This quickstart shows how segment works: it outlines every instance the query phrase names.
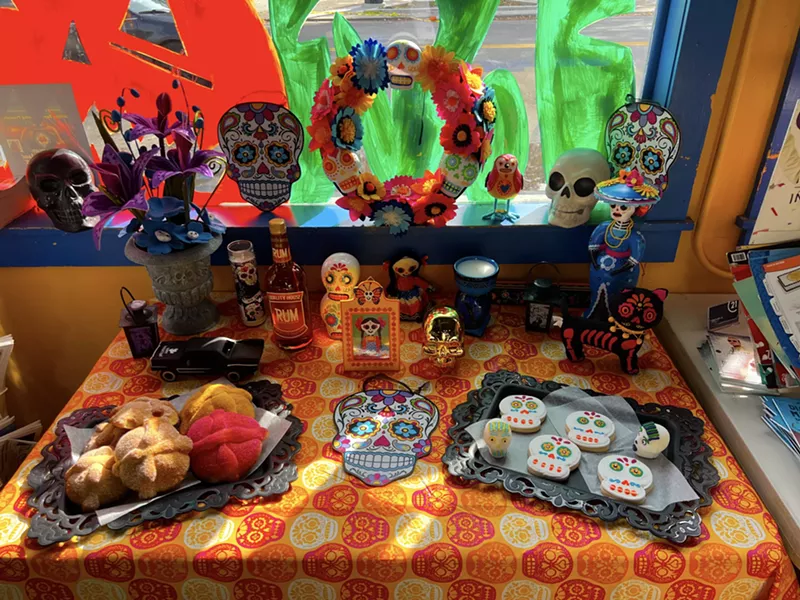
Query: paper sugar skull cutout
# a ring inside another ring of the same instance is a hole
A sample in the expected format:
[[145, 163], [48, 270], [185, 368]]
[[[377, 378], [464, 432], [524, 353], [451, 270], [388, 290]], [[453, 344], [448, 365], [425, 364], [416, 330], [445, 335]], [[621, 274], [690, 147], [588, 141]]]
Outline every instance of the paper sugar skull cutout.
[[553, 435], [542, 435], [535, 438], [529, 443], [527, 468], [530, 473], [538, 476], [561, 481], [568, 479], [570, 474], [578, 465], [581, 459], [581, 450], [569, 440]]
[[629, 102], [615, 111], [609, 120], [606, 129], [606, 147], [613, 174], [619, 176], [597, 184], [596, 197], [600, 200], [611, 203], [654, 204], [659, 201], [668, 184], [668, 172], [678, 155], [681, 139], [678, 123], [667, 109], [655, 103]]
[[456, 154], [451, 154], [445, 153], [440, 162], [440, 168], [444, 176], [444, 180], [441, 190], [443, 194], [452, 198], [458, 198], [477, 178], [480, 171], [480, 164], [478, 159], [473, 155], [463, 156]]
[[227, 175], [237, 183], [243, 199], [265, 212], [271, 211], [290, 199], [291, 187], [301, 176], [299, 161], [304, 141], [303, 128], [298, 118], [283, 106], [269, 103], [243, 103], [230, 108], [220, 119], [218, 129], [219, 142], [228, 160]]
[[437, 407], [426, 398], [408, 391], [386, 390], [370, 390], [355, 394], [341, 401], [336, 407], [333, 418], [338, 432], [333, 441], [333, 448], [344, 456], [344, 470], [369, 485], [380, 486], [408, 476], [413, 472], [417, 459], [428, 455], [431, 450], [431, 436], [438, 423], [439, 416]]
[[420, 47], [413, 42], [405, 40], [398, 40], [391, 44], [387, 49], [387, 57], [390, 82], [391, 87], [395, 89], [408, 89], [412, 88], [420, 68], [422, 55]]
[[576, 148], [563, 153], [557, 160], [549, 174], [545, 194], [552, 202], [548, 216], [549, 224], [565, 228], [577, 227], [587, 222], [597, 202], [594, 193], [596, 184], [609, 178], [610, 172], [606, 158], [597, 150], [582, 148]]
[[593, 411], [577, 411], [568, 415], [565, 424], [569, 439], [584, 451], [606, 451], [615, 435], [615, 425], [609, 417]]
[[503, 420], [509, 424], [512, 430], [524, 433], [529, 433], [538, 431], [541, 426], [542, 422], [546, 417], [547, 412], [546, 405], [534, 396], [524, 395], [512, 395], [506, 397], [500, 402], [499, 409]]
[[636, 437], [633, 444], [633, 449], [637, 456], [648, 459], [653, 459], [658, 457], [669, 446], [670, 440], [670, 435], [668, 430], [661, 425], [651, 422], [642, 424]]
[[457, 358], [464, 355], [464, 335], [462, 323], [457, 311], [450, 307], [439, 307], [430, 311], [424, 320], [424, 329], [426, 340], [422, 350], [425, 354], [432, 357], [437, 366], [445, 368], [452, 366]]
[[26, 175], [31, 194], [37, 204], [48, 216], [58, 229], [71, 233], [92, 227], [98, 221], [99, 217], [84, 217], [82, 213], [83, 202], [88, 195], [96, 190], [91, 172], [87, 163], [79, 154], [67, 149], [53, 149], [41, 152], [35, 155], [28, 164]]
[[647, 493], [653, 484], [652, 473], [648, 466], [634, 458], [610, 455], [603, 458], [598, 465], [598, 476], [601, 482], [601, 491], [606, 495], [615, 499], [636, 503], [644, 502]]
[[512, 436], [511, 428], [508, 423], [501, 419], [491, 419], [485, 424], [483, 435], [483, 439], [490, 454], [494, 458], [502, 459], [506, 457], [511, 442]]
[[353, 151], [336, 148], [332, 153], [323, 152], [323, 170], [330, 181], [335, 184], [340, 193], [344, 195], [355, 191], [360, 183], [361, 163], [360, 158]]

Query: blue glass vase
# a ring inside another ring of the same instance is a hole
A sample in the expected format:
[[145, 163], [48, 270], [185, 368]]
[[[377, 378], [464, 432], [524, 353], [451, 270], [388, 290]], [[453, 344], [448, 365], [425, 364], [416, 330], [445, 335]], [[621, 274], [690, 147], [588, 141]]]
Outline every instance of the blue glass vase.
[[469, 256], [458, 260], [454, 265], [455, 279], [459, 291], [455, 301], [455, 307], [462, 320], [466, 334], [478, 337], [483, 335], [490, 321], [491, 299], [491, 292], [495, 288], [499, 267], [495, 261], [486, 257], [474, 256]]

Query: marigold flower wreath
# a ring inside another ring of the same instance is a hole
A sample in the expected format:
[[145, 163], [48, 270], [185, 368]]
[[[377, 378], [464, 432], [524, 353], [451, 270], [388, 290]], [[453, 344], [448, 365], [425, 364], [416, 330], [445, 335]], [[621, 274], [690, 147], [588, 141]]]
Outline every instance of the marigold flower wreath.
[[[475, 180], [492, 151], [491, 145], [497, 110], [494, 89], [483, 84], [481, 68], [471, 66], [440, 46], [428, 46], [422, 51], [413, 42], [398, 41], [386, 48], [373, 38], [352, 47], [348, 56], [336, 59], [330, 69], [331, 76], [324, 81], [315, 95], [311, 113], [309, 150], [320, 150], [326, 175], [343, 195], [335, 204], [348, 210], [353, 221], [369, 219], [378, 226], [387, 226], [394, 235], [404, 234], [413, 225], [430, 225], [442, 227], [456, 216], [456, 200]], [[383, 182], [363, 166], [357, 152], [362, 148], [364, 129], [361, 116], [373, 105], [376, 94], [391, 84], [394, 88], [409, 89], [415, 81], [431, 93], [438, 114], [445, 122], [439, 136], [444, 155], [436, 172], [426, 171], [424, 177], [397, 176]]]

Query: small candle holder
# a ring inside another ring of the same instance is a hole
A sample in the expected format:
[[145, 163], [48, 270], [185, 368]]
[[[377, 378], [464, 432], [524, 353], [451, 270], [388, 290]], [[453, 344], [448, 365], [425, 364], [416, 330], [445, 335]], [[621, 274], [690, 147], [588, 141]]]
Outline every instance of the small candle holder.
[[259, 283], [256, 259], [252, 243], [247, 240], [236, 240], [227, 245], [229, 259], [233, 272], [238, 304], [240, 309], [240, 317], [244, 325], [251, 327], [255, 327], [264, 323], [266, 319], [266, 312], [264, 306], [264, 298]]
[[[126, 287], [121, 287], [120, 296], [123, 306], [120, 315], [119, 325], [124, 330], [133, 358], [150, 358], [160, 342], [157, 307], [148, 305], [146, 301], [135, 299], [132, 294]], [[126, 301], [123, 293], [127, 293], [130, 298], [130, 303]]]
[[455, 279], [459, 291], [456, 297], [455, 307], [463, 322], [466, 334], [478, 337], [482, 336], [490, 322], [491, 293], [495, 286], [499, 270], [498, 264], [492, 259], [479, 256], [469, 256], [458, 260], [454, 265]]

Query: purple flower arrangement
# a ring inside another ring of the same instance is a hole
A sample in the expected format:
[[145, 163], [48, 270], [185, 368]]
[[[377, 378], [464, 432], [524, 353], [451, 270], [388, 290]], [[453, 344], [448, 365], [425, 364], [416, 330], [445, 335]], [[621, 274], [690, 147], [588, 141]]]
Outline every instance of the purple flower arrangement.
[[[120, 235], [132, 234], [135, 245], [152, 254], [167, 254], [211, 241], [213, 234], [224, 234], [225, 226], [209, 214], [205, 204], [202, 208], [193, 202], [196, 176], [213, 177], [214, 173], [210, 166], [215, 160], [224, 164], [224, 153], [202, 149], [204, 121], [200, 107], [190, 107], [184, 90], [187, 111], [173, 110], [171, 97], [165, 92], [156, 99], [156, 116], [148, 117], [125, 111], [127, 91], [134, 98], [141, 96], [136, 89], [124, 89], [117, 99], [117, 107], [102, 120], [95, 114], [95, 118], [105, 143], [101, 162], [90, 166], [99, 176], [99, 191], [90, 194], [84, 201], [83, 215], [101, 217], [93, 230], [94, 241], [99, 251], [103, 227], [119, 212], [128, 211], [134, 216]], [[121, 133], [127, 149], [121, 151], [110, 133]], [[159, 142], [147, 148], [143, 141], [144, 136], [152, 136]], [[173, 88], [184, 88], [175, 80]], [[168, 149], [169, 138], [175, 146]]]

